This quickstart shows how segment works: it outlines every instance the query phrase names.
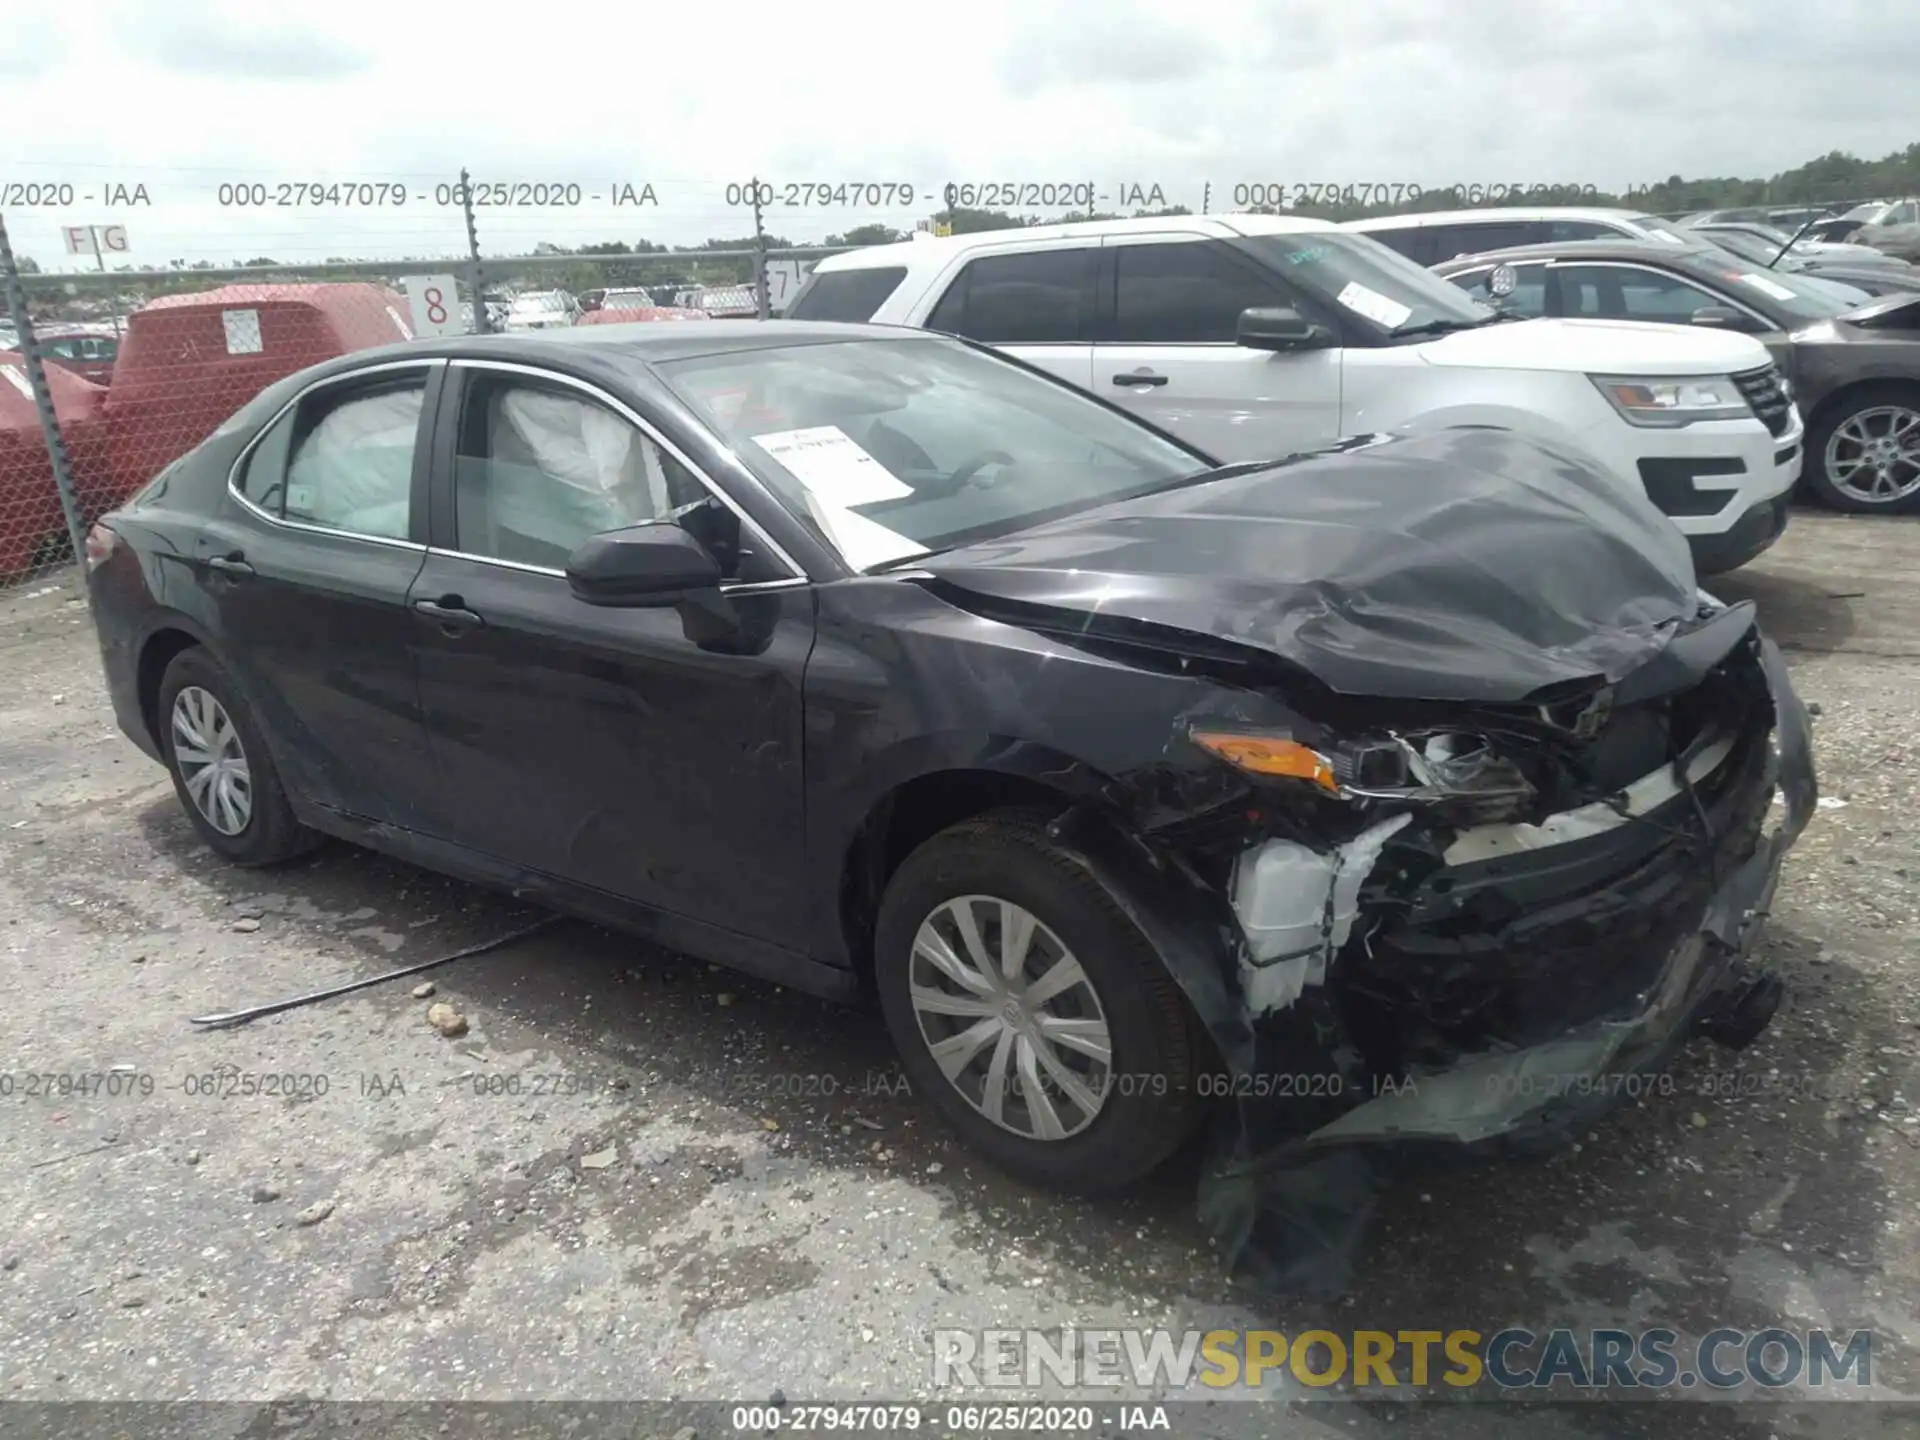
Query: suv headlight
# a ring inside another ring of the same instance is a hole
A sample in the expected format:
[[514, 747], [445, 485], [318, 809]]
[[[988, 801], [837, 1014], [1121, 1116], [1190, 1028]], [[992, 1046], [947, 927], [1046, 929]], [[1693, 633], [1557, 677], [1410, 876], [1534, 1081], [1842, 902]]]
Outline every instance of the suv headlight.
[[1651, 377], [1592, 375], [1591, 379], [1623, 418], [1633, 425], [1645, 427], [1680, 427], [1699, 421], [1745, 419], [1754, 414], [1732, 379], [1726, 376], [1678, 377]]

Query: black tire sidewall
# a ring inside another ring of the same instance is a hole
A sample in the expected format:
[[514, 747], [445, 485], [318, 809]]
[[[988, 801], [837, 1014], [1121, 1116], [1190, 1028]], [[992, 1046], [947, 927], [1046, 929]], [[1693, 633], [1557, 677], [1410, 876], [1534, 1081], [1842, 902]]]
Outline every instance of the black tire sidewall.
[[1836, 488], [1826, 475], [1826, 451], [1834, 431], [1860, 411], [1884, 405], [1903, 405], [1920, 413], [1920, 386], [1893, 384], [1864, 387], [1821, 415], [1807, 431], [1803, 472], [1808, 492], [1824, 507], [1848, 514], [1906, 514], [1920, 508], [1920, 491], [1890, 504], [1870, 504]]
[[[1179, 992], [1150, 945], [1085, 871], [1049, 847], [1034, 827], [970, 822], [933, 838], [908, 857], [889, 883], [876, 926], [874, 975], [880, 1005], [913, 1091], [932, 1102], [969, 1144], [1002, 1168], [1036, 1184], [1089, 1195], [1124, 1188], [1150, 1172], [1190, 1134], [1196, 1117], [1189, 1029]], [[921, 923], [939, 904], [965, 894], [990, 895], [1019, 904], [1040, 919], [1079, 960], [1105, 1012], [1113, 1042], [1112, 1084], [1101, 1112], [1086, 1130], [1063, 1141], [1035, 1141], [1001, 1128], [976, 1111], [950, 1084], [929, 1053], [907, 990], [913, 941]]]
[[[182, 808], [202, 839], [227, 859], [243, 865], [270, 865], [310, 848], [316, 837], [298, 825], [282, 787], [265, 740], [243, 696], [226, 670], [201, 646], [182, 650], [169, 664], [160, 683], [156, 718], [161, 749]], [[176, 759], [172, 730], [172, 709], [179, 693], [190, 686], [205, 690], [219, 702], [238, 733], [248, 766], [252, 808], [247, 825], [236, 835], [224, 835], [205, 819], [189, 794]]]

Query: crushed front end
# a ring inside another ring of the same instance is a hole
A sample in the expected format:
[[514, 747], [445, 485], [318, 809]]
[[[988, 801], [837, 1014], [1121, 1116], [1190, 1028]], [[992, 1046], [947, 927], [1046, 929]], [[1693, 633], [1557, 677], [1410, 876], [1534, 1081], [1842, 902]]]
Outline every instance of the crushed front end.
[[[1649, 1093], [1672, 1053], [1698, 1033], [1741, 1046], [1767, 1024], [1782, 987], [1748, 953], [1786, 854], [1812, 812], [1816, 796], [1808, 716], [1751, 609], [1705, 602], [1655, 659], [1616, 681], [1499, 705], [1321, 696], [1289, 736], [1239, 725], [1232, 715], [1196, 715], [1185, 739], [1246, 779], [1233, 801], [1209, 807], [1168, 805], [1141, 827], [1140, 843], [1164, 877], [1157, 938], [1213, 1035], [1229, 1075], [1210, 1088], [1234, 1099], [1231, 1129], [1205, 1207], [1242, 1267], [1294, 1288], [1342, 1273], [1372, 1194], [1393, 1169], [1436, 1148], [1455, 1155], [1555, 1145], [1612, 1107]], [[1135, 896], [1155, 893], [1144, 869], [1127, 878], [1108, 856], [1108, 873]]]

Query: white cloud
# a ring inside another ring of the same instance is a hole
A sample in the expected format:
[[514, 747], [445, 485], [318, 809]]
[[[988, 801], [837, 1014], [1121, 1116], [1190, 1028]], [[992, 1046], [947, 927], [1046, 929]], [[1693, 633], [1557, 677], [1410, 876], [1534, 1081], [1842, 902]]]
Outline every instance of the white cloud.
[[[610, 238], [685, 242], [750, 231], [748, 212], [726, 202], [728, 181], [903, 182], [922, 191], [916, 204], [887, 211], [773, 208], [769, 228], [803, 241], [873, 218], [901, 225], [938, 207], [937, 186], [950, 179], [1160, 184], [1169, 200], [1198, 208], [1207, 181], [1219, 209], [1237, 181], [1591, 183], [1615, 188], [1678, 174], [1770, 174], [1836, 148], [1877, 156], [1918, 138], [1871, 57], [1920, 53], [1920, 6], [1856, 0], [1813, 10], [1776, 1], [1381, 0], [1343, 7], [1286, 0], [979, 0], [935, 15], [892, 0], [816, 0], [805, 6], [737, 0], [702, 11], [580, 0], [564, 6], [506, 11], [344, 0], [294, 16], [217, 0], [18, 0], [1, 69], [15, 123], [0, 145], [0, 181], [71, 182], [94, 202], [7, 212], [17, 249], [60, 264], [58, 225], [121, 220], [141, 261], [457, 252], [465, 243], [458, 211], [432, 202], [464, 163], [481, 179], [573, 182], [604, 198], [616, 182], [653, 184], [658, 210], [619, 209], [607, 202], [483, 213], [481, 243], [491, 253]], [[409, 203], [367, 211], [221, 207], [220, 184], [331, 179], [401, 183]], [[107, 214], [98, 198], [107, 182], [146, 184], [152, 207]]]

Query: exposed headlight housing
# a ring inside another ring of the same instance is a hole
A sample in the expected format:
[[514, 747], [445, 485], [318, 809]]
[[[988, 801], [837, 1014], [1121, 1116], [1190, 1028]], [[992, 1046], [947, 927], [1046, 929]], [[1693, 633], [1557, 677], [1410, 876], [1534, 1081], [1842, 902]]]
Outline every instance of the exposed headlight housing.
[[1643, 427], [1676, 428], [1700, 421], [1750, 418], [1754, 413], [1734, 382], [1728, 376], [1654, 377], [1591, 375], [1590, 379], [1628, 423]]
[[1483, 737], [1455, 732], [1435, 731], [1343, 741], [1318, 749], [1276, 733], [1194, 730], [1190, 737], [1195, 743], [1238, 769], [1264, 777], [1300, 780], [1325, 793], [1352, 800], [1395, 800], [1431, 804], [1464, 802], [1475, 812], [1505, 813], [1523, 808], [1537, 797], [1536, 789], [1517, 766], [1494, 751]]

